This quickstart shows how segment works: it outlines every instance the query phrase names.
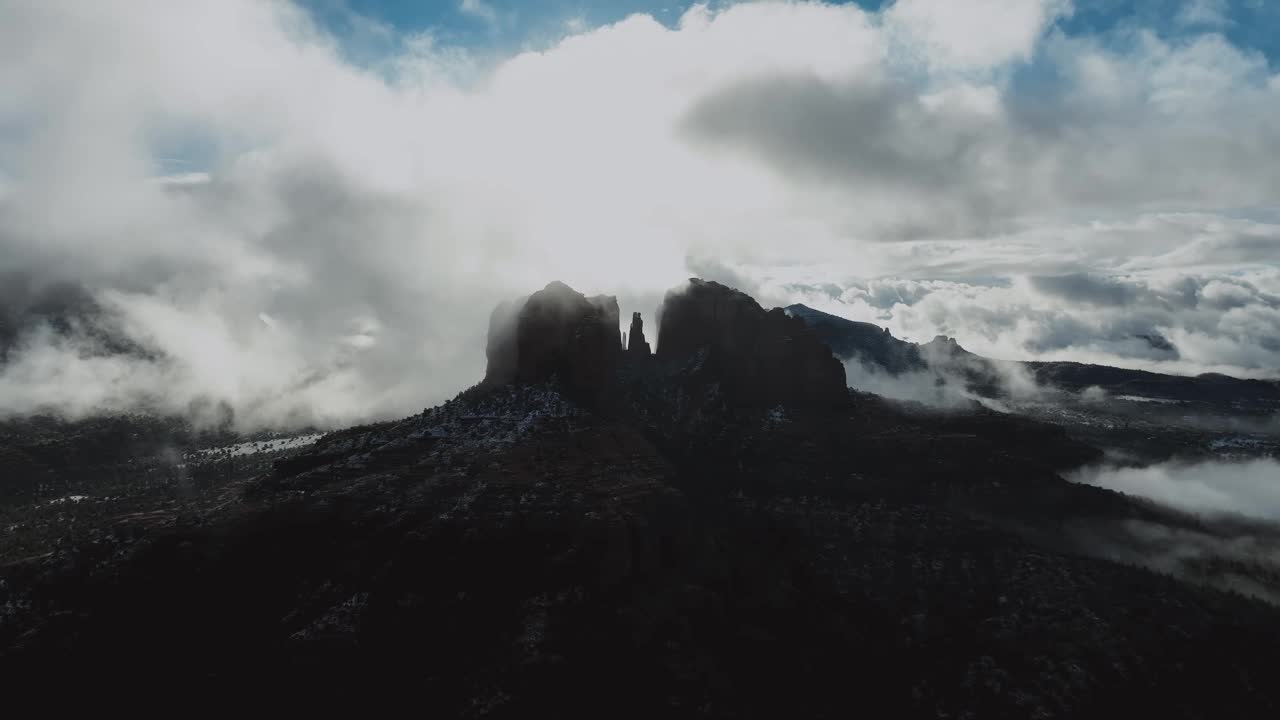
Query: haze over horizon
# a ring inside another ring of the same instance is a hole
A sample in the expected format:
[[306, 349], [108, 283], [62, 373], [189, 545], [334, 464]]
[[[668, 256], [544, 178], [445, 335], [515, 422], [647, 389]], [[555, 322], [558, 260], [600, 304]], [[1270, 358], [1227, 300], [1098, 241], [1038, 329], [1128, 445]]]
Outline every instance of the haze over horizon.
[[694, 274], [738, 287], [768, 306], [799, 302], [919, 341], [944, 333], [978, 354], [1009, 359], [1073, 360], [1175, 373], [1276, 377], [1280, 362], [1280, 50], [1274, 33], [1280, 6], [1255, 0], [1169, 0], [1129, 3], [1057, 0], [905, 0], [870, 4], [760, 1], [687, 5], [650, 2], [394, 2], [387, 0], [97, 2], [0, 0], [0, 299], [16, 308], [55, 284], [79, 286], [106, 309], [107, 330], [148, 352], [127, 356], [105, 353], [93, 328], [26, 328], [0, 372], [0, 410], [11, 414], [47, 408], [73, 415], [152, 403], [183, 412], [200, 398], [227, 402], [248, 425], [303, 421], [331, 424], [414, 412], [466, 388], [483, 374], [485, 323], [494, 304], [560, 279], [582, 292], [617, 294], [623, 311], [652, 315], [664, 291]]

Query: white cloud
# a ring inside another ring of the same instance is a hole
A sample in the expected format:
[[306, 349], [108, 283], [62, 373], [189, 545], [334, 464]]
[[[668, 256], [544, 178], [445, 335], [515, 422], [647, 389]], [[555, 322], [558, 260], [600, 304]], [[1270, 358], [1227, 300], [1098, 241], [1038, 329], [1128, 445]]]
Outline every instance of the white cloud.
[[[1078, 272], [1132, 277], [1193, 269], [1215, 284], [1196, 313], [1150, 315], [1181, 341], [1186, 365], [1259, 367], [1276, 357], [1263, 343], [1272, 311], [1257, 298], [1278, 290], [1259, 266], [1275, 260], [1276, 225], [1224, 217], [1214, 208], [1257, 206], [1280, 197], [1280, 170], [1275, 167], [1277, 86], [1264, 61], [1213, 36], [1174, 46], [1151, 36], [1124, 52], [1046, 32], [1067, 4], [972, 2], [954, 27], [930, 21], [925, 3], [903, 1], [880, 16], [846, 4], [762, 2], [691, 8], [672, 29], [642, 14], [611, 26], [578, 31], [546, 49], [489, 61], [424, 35], [391, 43], [400, 50], [373, 69], [356, 65], [296, 5], [248, 0], [66, 3], [0, 0], [0, 270], [84, 284], [110, 309], [117, 328], [164, 359], [103, 359], [78, 341], [38, 335], [0, 375], [0, 407], [22, 410], [44, 404], [71, 411], [155, 401], [179, 409], [205, 394], [234, 404], [251, 423], [308, 415], [331, 420], [403, 413], [441, 399], [481, 377], [485, 323], [492, 303], [560, 279], [588, 292], [618, 292], [629, 307], [648, 313], [699, 257], [754, 270], [766, 291], [789, 273], [865, 283], [878, 276], [928, 278], [920, 300], [889, 312], [896, 333], [948, 333], [997, 355], [1061, 352], [1115, 358], [1114, 319], [1089, 321], [1067, 301], [973, 279]], [[1035, 56], [1064, 78], [1033, 103], [1018, 95], [1010, 70]], [[1055, 351], [1044, 340], [1071, 322], [1102, 337]], [[176, 149], [202, 159], [180, 177], [164, 162]], [[1225, 288], [1243, 270], [1258, 292]], [[766, 111], [749, 121], [725, 113], [735, 107]], [[909, 244], [877, 245], [884, 238], [914, 238]], [[957, 32], [979, 20], [982, 32]]]
[[[922, 281], [907, 279], [917, 273], [840, 283], [825, 288], [798, 278], [757, 280], [766, 296], [781, 304], [801, 302], [823, 311], [888, 327], [895, 336], [923, 343], [938, 335], [954, 336], [966, 349], [984, 356], [1010, 360], [1051, 360], [1096, 363], [1178, 374], [1218, 372], [1247, 377], [1276, 378], [1280, 358], [1280, 272], [1270, 268], [1187, 274], [1156, 269], [1103, 275], [1074, 272], [1059, 258], [1046, 258], [1046, 274], [1018, 275], [983, 281], [972, 276]], [[969, 248], [954, 250], [963, 257], [962, 272], [990, 261], [993, 268], [1020, 248]], [[1036, 260], [1024, 261], [1019, 272], [1036, 272]], [[946, 254], [945, 262], [956, 262], [955, 254]]]
[[1241, 515], [1271, 521], [1280, 521], [1280, 462], [1268, 458], [1237, 462], [1211, 461], [1192, 463], [1175, 463], [1139, 468], [1115, 467], [1097, 467], [1080, 471], [1072, 476], [1073, 481], [1104, 487], [1127, 494], [1147, 498], [1168, 506], [1189, 512], [1211, 516], [1227, 514]]
[[498, 20], [497, 12], [493, 7], [483, 0], [462, 0], [459, 4], [459, 13], [477, 18], [489, 24], [495, 24]]
[[989, 70], [1008, 62], [1029, 60], [1039, 38], [1055, 20], [1071, 13], [1071, 0], [972, 0], [961, 2], [954, 0], [896, 0], [885, 13], [885, 22], [892, 34], [899, 35], [906, 51], [922, 60], [934, 70], [955, 71]]
[[1191, 26], [1199, 26], [1222, 27], [1230, 24], [1229, 11], [1227, 0], [1188, 0], [1177, 13], [1176, 20], [1179, 24]]

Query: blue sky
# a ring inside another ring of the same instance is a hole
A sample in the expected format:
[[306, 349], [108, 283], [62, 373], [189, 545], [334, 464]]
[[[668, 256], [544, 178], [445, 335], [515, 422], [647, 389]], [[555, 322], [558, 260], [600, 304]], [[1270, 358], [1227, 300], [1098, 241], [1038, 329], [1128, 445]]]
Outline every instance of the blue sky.
[[542, 33], [558, 32], [572, 20], [580, 20], [587, 28], [615, 22], [631, 14], [646, 13], [668, 24], [674, 23], [687, 4], [670, 0], [619, 0], [608, 2], [577, 0], [549, 0], [534, 2], [519, 0], [486, 0], [473, 4], [470, 12], [464, 10], [462, 0], [300, 0], [329, 31], [342, 38], [353, 33], [352, 13], [376, 21], [405, 34], [430, 32], [445, 44], [458, 46], [512, 48], [536, 38]]
[[[480, 0], [471, 12], [463, 11], [461, 0], [299, 0], [319, 22], [342, 41], [353, 36], [353, 15], [369, 19], [405, 34], [432, 32], [443, 44], [476, 48], [512, 49], [553, 36], [572, 20], [581, 20], [587, 28], [612, 23], [636, 13], [646, 13], [666, 24], [674, 24], [691, 3], [669, 0]], [[1269, 0], [1073, 0], [1074, 14], [1058, 23], [1059, 30], [1073, 36], [1096, 35], [1121, 44], [1134, 28], [1148, 29], [1169, 40], [1209, 32], [1220, 32], [1235, 46], [1264, 53], [1273, 69], [1280, 60], [1280, 2]], [[891, 0], [859, 0], [855, 4], [872, 9], [889, 4]], [[729, 3], [711, 2], [712, 7]]]

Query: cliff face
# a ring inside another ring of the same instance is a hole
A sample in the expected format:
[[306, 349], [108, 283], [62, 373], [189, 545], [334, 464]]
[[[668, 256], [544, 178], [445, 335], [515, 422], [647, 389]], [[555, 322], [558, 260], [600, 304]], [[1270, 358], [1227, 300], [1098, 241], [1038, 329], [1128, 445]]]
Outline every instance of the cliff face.
[[744, 404], [765, 406], [820, 407], [837, 404], [847, 397], [843, 366], [801, 319], [788, 316], [782, 309], [766, 311], [748, 295], [715, 282], [692, 279], [686, 287], [668, 292], [659, 313], [658, 358], [670, 361], [679, 361], [703, 352], [720, 373], [728, 391]]
[[[848, 399], [843, 366], [800, 318], [789, 317], [782, 309], [767, 311], [746, 294], [717, 283], [693, 279], [687, 286], [668, 292], [659, 311], [660, 325], [657, 357], [661, 367], [684, 366], [695, 360], [702, 377], [722, 388], [731, 404], [746, 406], [829, 407]], [[587, 297], [556, 281], [527, 298], [499, 305], [491, 316], [488, 336], [486, 384], [538, 383], [556, 376], [571, 394], [598, 396], [613, 386], [618, 364], [624, 353], [634, 367], [649, 366], [653, 357], [640, 314], [633, 313], [627, 349], [621, 348], [618, 303], [612, 296]]]
[[570, 392], [589, 394], [599, 392], [611, 382], [622, 347], [619, 329], [619, 311], [616, 298], [609, 296], [588, 297], [559, 282], [554, 282], [524, 300], [499, 305], [491, 316], [486, 353], [488, 361], [485, 384], [530, 383], [542, 382], [556, 375]]
[[651, 348], [645, 337], [643, 327], [643, 321], [640, 312], [634, 312], [631, 320], [627, 350], [628, 354], [643, 356], [647, 357], [652, 354]]

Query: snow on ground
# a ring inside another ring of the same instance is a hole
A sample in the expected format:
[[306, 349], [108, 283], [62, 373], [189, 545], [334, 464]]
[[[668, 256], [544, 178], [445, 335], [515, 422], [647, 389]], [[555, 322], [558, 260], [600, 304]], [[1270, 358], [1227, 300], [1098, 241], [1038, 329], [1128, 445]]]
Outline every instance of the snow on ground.
[[245, 442], [221, 447], [199, 450], [194, 453], [195, 459], [208, 459], [215, 456], [226, 456], [233, 457], [250, 455], [262, 452], [271, 452], [296, 449], [309, 445], [321, 438], [323, 434], [310, 434], [288, 438], [275, 438], [263, 440]]
[[1261, 448], [1268, 444], [1262, 439], [1246, 436], [1233, 436], [1229, 437], [1216, 439], [1209, 442], [1209, 448], [1213, 450], [1231, 450], [1254, 449]]
[[78, 504], [90, 497], [86, 495], [70, 495], [63, 497], [54, 499], [46, 503], [46, 506], [53, 506], [65, 504]]
[[764, 426], [765, 430], [777, 427], [785, 423], [790, 422], [786, 415], [785, 409], [781, 404], [766, 412], [764, 420]]
[[552, 383], [542, 385], [505, 387], [475, 396], [457, 398], [388, 427], [320, 443], [318, 449], [323, 453], [349, 454], [339, 465], [358, 469], [364, 467], [371, 453], [412, 448], [428, 440], [431, 448], [426, 456], [437, 462], [450, 462], [455, 457], [470, 456], [477, 452], [492, 451], [507, 447], [547, 425], [573, 432], [585, 412], [563, 397]]

